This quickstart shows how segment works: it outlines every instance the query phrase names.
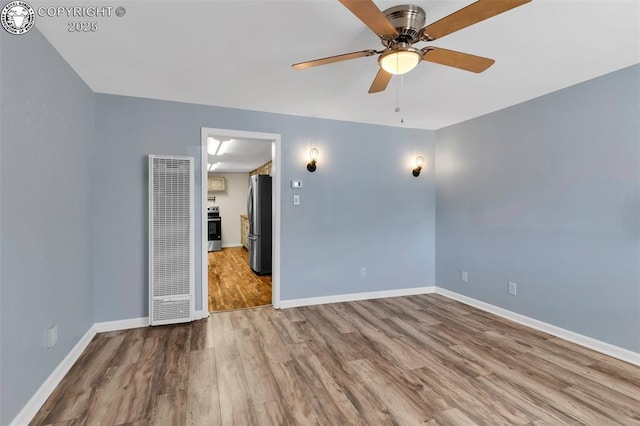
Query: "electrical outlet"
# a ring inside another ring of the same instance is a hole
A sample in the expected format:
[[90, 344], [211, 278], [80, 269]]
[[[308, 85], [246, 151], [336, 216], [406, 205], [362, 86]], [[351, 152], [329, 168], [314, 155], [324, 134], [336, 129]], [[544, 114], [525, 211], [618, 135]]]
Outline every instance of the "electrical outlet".
[[293, 198], [293, 204], [296, 205], [300, 205], [300, 196], [298, 195], [294, 195]]
[[517, 283], [509, 281], [508, 286], [508, 293], [511, 295], [516, 296], [517, 292]]
[[53, 347], [57, 343], [58, 337], [58, 332], [57, 325], [52, 325], [54, 326], [50, 326], [47, 330], [47, 338], [46, 347], [49, 348]]
[[364, 278], [367, 276], [367, 271], [365, 267], [362, 267], [360, 271], [360, 275], [363, 279]]
[[468, 283], [468, 275], [467, 271], [463, 270], [461, 272], [461, 281], [465, 283]]

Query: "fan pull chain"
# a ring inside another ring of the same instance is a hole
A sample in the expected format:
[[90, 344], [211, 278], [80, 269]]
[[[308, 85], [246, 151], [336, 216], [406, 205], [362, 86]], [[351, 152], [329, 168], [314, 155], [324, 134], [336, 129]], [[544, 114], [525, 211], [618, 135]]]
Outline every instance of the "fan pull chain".
[[[400, 74], [400, 78], [397, 87], [396, 106], [395, 111], [396, 113], [400, 113], [401, 109], [400, 108], [400, 102], [401, 94], [403, 86], [403, 80], [404, 76]], [[400, 123], [402, 124], [404, 123], [404, 119], [401, 114], [400, 119]]]

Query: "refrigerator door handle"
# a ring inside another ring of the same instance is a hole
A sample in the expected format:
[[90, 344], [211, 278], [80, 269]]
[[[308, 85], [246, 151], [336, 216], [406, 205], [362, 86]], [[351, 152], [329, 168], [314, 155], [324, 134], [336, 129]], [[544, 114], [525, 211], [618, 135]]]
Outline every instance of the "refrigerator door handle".
[[255, 241], [258, 239], [258, 236], [252, 235], [248, 235], [248, 237], [246, 237], [250, 240]]
[[247, 207], [249, 226], [249, 233], [253, 232], [253, 220], [254, 222], [253, 213], [253, 186], [250, 185], [247, 202]]

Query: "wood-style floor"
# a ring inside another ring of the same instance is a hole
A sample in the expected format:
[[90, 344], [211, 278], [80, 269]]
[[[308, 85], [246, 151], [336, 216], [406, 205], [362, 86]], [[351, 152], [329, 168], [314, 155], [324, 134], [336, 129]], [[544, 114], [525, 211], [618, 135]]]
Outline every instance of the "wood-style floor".
[[220, 251], [208, 253], [208, 295], [210, 312], [231, 310], [268, 305], [272, 303], [272, 294], [271, 275], [257, 276], [248, 265], [248, 251], [242, 247], [233, 247], [231, 248], [224, 248]]
[[289, 309], [277, 311], [270, 307], [215, 313], [209, 319], [183, 325], [146, 328], [97, 335], [36, 416], [32, 425], [120, 424], [141, 425], [405, 425], [482, 425], [640, 424], [640, 368], [483, 312], [437, 295], [423, 295]]

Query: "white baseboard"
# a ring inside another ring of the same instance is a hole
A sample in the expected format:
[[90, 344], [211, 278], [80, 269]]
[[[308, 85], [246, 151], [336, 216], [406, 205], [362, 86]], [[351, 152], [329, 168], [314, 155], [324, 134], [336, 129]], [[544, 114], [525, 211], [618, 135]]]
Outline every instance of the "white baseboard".
[[27, 425], [33, 418], [77, 360], [96, 334], [95, 326], [91, 326], [85, 334], [71, 350], [48, 377], [18, 414], [9, 425], [18, 426]]
[[441, 295], [491, 313], [537, 330], [542, 331], [604, 354], [630, 363], [635, 365], [640, 366], [640, 354], [626, 349], [585, 336], [529, 317], [460, 294], [437, 286], [436, 293]]
[[231, 243], [227, 244], [222, 244], [222, 248], [229, 248], [238, 247], [242, 247], [242, 244], [240, 243]]
[[194, 320], [198, 320], [209, 317], [209, 313], [208, 311], [198, 310], [194, 312]]
[[435, 286], [429, 286], [427, 287], [419, 287], [403, 289], [356, 293], [328, 296], [306, 298], [285, 300], [281, 300], [279, 307], [284, 309], [288, 308], [315, 305], [353, 301], [404, 296], [433, 293], [437, 290]]
[[124, 330], [149, 326], [149, 317], [142, 317], [140, 318], [134, 318], [122, 320], [102, 322], [95, 323], [94, 326], [96, 333], [115, 331]]
[[[115, 331], [146, 327], [150, 325], [148, 317], [141, 317], [139, 318], [134, 318], [122, 320], [111, 321], [95, 323], [94, 328], [97, 333]], [[198, 320], [209, 316], [208, 312], [200, 310], [194, 311], [194, 320]]]

